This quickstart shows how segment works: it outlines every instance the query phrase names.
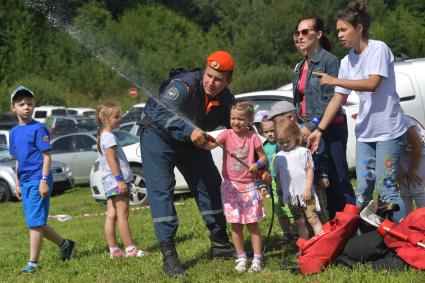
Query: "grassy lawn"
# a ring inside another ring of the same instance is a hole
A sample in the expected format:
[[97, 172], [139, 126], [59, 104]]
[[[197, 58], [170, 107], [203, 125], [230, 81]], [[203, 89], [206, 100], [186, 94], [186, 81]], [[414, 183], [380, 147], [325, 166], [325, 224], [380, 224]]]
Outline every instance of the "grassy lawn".
[[[366, 266], [360, 266], [352, 270], [339, 266], [333, 266], [318, 275], [308, 276], [294, 275], [280, 268], [283, 261], [295, 261], [296, 246], [280, 247], [276, 244], [280, 238], [279, 229], [276, 224], [273, 230], [271, 240], [272, 250], [266, 253], [266, 267], [262, 272], [255, 274], [236, 274], [233, 260], [209, 259], [209, 234], [192, 198], [180, 198], [176, 200], [180, 223], [176, 239], [178, 243], [177, 247], [181, 261], [188, 270], [186, 277], [171, 280], [162, 271], [162, 258], [155, 240], [149, 208], [133, 210], [130, 216], [130, 222], [135, 242], [143, 249], [153, 252], [152, 256], [144, 258], [132, 258], [116, 260], [110, 260], [103, 234], [103, 229], [105, 205], [94, 202], [88, 188], [75, 188], [51, 199], [50, 215], [65, 214], [73, 216], [72, 220], [60, 222], [52, 218], [49, 222], [62, 236], [76, 240], [78, 244], [76, 259], [62, 263], [58, 258], [58, 248], [45, 240], [40, 259], [42, 270], [34, 274], [21, 274], [20, 271], [28, 258], [28, 234], [26, 229], [20, 202], [0, 203], [0, 282], [152, 282], [320, 282], [423, 282], [424, 274], [412, 269], [403, 272], [385, 271], [376, 271]], [[266, 200], [268, 216], [261, 224], [264, 238], [270, 221], [270, 200]], [[251, 246], [247, 240], [247, 247]]]

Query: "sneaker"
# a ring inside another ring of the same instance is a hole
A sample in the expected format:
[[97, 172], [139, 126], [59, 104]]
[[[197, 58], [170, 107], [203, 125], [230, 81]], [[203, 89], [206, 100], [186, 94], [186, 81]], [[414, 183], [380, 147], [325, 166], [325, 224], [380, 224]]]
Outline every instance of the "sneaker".
[[75, 242], [71, 240], [66, 240], [70, 243], [69, 244], [66, 248], [60, 249], [60, 258], [64, 261], [68, 260], [73, 257], [77, 246]]
[[118, 248], [118, 249], [113, 250], [115, 251], [110, 251], [110, 259], [119, 258], [125, 257], [124, 256], [124, 255], [122, 251], [120, 251], [122, 250]]
[[260, 260], [256, 260], [254, 259], [251, 266], [248, 271], [249, 272], [257, 272], [261, 271], [263, 266], [262, 267], [262, 262]]
[[34, 266], [30, 264], [28, 262], [22, 270], [22, 273], [33, 273], [40, 269], [39, 265], [35, 266]]
[[235, 260], [236, 264], [235, 269], [238, 273], [242, 273], [246, 271], [247, 259], [243, 258], [242, 258]]
[[125, 252], [125, 256], [128, 257], [142, 257], [146, 255], [144, 251], [142, 250], [136, 249], [138, 248], [134, 248], [132, 249], [131, 249]]

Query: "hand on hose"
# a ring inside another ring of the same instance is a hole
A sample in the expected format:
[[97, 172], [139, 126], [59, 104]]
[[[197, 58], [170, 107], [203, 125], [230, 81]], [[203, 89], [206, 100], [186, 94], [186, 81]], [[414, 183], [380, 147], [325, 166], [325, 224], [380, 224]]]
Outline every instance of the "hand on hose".
[[205, 132], [198, 128], [195, 128], [192, 133], [190, 137], [191, 142], [196, 146], [201, 148], [207, 144], [208, 142], [207, 136], [205, 133]]
[[268, 185], [270, 185], [272, 182], [272, 178], [269, 172], [260, 170], [258, 173], [260, 180], [264, 183]]

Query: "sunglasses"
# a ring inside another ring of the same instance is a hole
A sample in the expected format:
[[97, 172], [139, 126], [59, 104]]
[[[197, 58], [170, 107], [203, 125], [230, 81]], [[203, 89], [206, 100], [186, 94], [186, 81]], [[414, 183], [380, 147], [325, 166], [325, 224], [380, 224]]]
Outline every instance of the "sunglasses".
[[298, 31], [298, 30], [294, 32], [294, 36], [297, 37], [301, 36], [300, 35], [300, 34], [304, 36], [308, 35], [310, 31], [315, 31], [315, 29], [307, 28], [309, 29], [304, 29], [300, 31]]

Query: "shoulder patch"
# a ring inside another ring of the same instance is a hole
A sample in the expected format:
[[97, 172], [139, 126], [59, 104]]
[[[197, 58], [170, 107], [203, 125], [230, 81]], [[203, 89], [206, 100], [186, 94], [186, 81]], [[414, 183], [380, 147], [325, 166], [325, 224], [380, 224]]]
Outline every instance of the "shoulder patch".
[[180, 94], [179, 95], [179, 91], [176, 87], [172, 87], [165, 91], [164, 97], [170, 100], [172, 100], [174, 101], [178, 99]]
[[43, 142], [48, 142], [49, 141], [49, 137], [46, 135], [47, 136], [43, 136], [42, 139]]

